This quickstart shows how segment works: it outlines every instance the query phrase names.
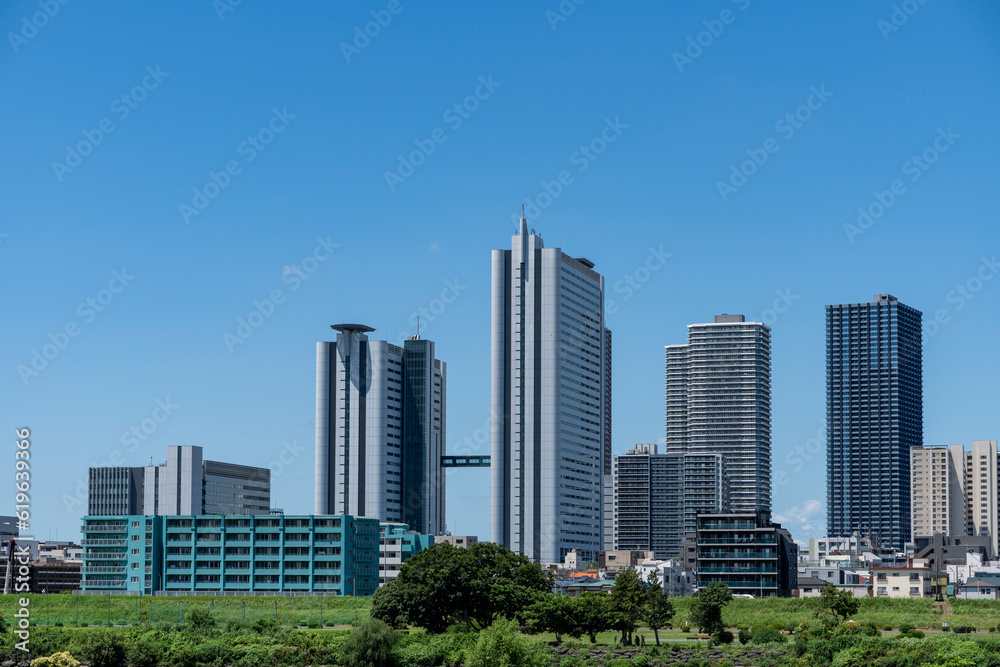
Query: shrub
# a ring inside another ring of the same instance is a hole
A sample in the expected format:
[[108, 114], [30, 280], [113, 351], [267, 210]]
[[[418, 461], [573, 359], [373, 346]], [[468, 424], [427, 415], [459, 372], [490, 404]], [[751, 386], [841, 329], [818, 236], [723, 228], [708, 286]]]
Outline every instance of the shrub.
[[748, 628], [744, 627], [740, 629], [738, 634], [739, 642], [744, 645], [749, 644], [752, 638], [752, 631]]
[[899, 626], [899, 633], [904, 634], [911, 632], [915, 630], [915, 626], [908, 623], [904, 623]]
[[732, 644], [734, 637], [732, 632], [724, 629], [718, 632], [715, 637], [719, 643], [724, 644]]
[[381, 620], [375, 619], [370, 619], [358, 628], [350, 633], [346, 642], [342, 648], [340, 658], [343, 667], [379, 667], [393, 665], [391, 654], [394, 645], [398, 639], [398, 633]]
[[209, 610], [203, 607], [195, 607], [188, 611], [185, 617], [186, 625], [192, 630], [199, 632], [206, 632], [215, 626], [216, 622], [215, 618]]
[[31, 667], [77, 667], [81, 664], [69, 652], [59, 652], [47, 657], [43, 657], [37, 658], [31, 661]]
[[125, 660], [128, 667], [155, 667], [159, 662], [160, 655], [164, 652], [162, 647], [143, 637], [136, 639], [127, 646], [125, 650]]
[[690, 627], [687, 625], [686, 625], [681, 628], [682, 632], [690, 632]]
[[125, 660], [125, 648], [119, 633], [108, 631], [97, 631], [89, 634], [82, 647], [81, 654], [94, 667], [119, 667]]
[[515, 620], [499, 619], [481, 633], [475, 645], [466, 657], [466, 667], [534, 667], [542, 665], [546, 659], [534, 642], [521, 636]]
[[282, 628], [275, 619], [263, 619], [258, 619], [252, 624], [251, 629], [256, 633], [267, 636], [274, 636]]
[[783, 643], [788, 640], [780, 631], [772, 627], [765, 626], [752, 629], [751, 642], [755, 644], [776, 643]]
[[649, 667], [650, 663], [649, 656], [643, 653], [638, 655], [634, 657], [630, 663], [631, 667]]

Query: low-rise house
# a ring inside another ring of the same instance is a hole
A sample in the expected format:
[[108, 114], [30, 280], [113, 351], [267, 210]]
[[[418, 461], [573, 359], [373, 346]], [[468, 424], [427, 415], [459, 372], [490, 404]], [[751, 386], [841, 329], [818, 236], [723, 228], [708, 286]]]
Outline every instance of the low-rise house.
[[956, 586], [956, 597], [962, 599], [984, 599], [995, 600], [1000, 599], [1000, 578], [996, 577], [974, 577], [967, 580], [964, 584], [960, 584]]
[[910, 559], [905, 566], [872, 566], [873, 590], [875, 597], [903, 598], [919, 598], [930, 597], [934, 595], [934, 572], [926, 560], [918, 559]]

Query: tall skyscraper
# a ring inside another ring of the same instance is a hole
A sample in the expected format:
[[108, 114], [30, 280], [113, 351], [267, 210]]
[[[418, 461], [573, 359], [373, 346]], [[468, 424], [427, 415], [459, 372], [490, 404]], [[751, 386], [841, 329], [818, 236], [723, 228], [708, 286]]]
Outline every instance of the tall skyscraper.
[[724, 513], [729, 509], [728, 486], [725, 476], [723, 454], [659, 454], [657, 444], [637, 444], [635, 448], [615, 458], [614, 489], [614, 550], [654, 551], [658, 559], [680, 557], [684, 534], [697, 531], [697, 513]]
[[746, 322], [744, 315], [716, 315], [713, 323], [688, 325], [688, 344], [665, 347], [666, 419], [666, 452], [674, 454], [720, 454], [724, 456], [729, 488], [730, 512], [771, 511], [770, 328], [761, 323]]
[[511, 249], [492, 251], [491, 409], [491, 540], [541, 563], [561, 562], [568, 551], [577, 548], [586, 559], [593, 560], [604, 545], [604, 519], [608, 462], [610, 386], [606, 379], [610, 361], [610, 339], [604, 321], [604, 280], [588, 259], [569, 257], [558, 248], [548, 248], [522, 216], [518, 233], [511, 237]]
[[912, 447], [922, 445], [922, 381], [921, 312], [903, 304], [889, 294], [877, 294], [873, 302], [826, 306], [827, 449], [827, 493], [828, 535], [832, 537], [850, 536], [856, 530], [862, 535], [877, 538], [879, 546], [901, 550], [911, 537], [910, 452]]
[[136, 467], [95, 467], [89, 469], [88, 515], [133, 515], [270, 514], [270, 469], [207, 460], [203, 460], [203, 447], [191, 445], [169, 446], [165, 464]]
[[403, 348], [384, 341], [369, 341], [367, 334], [374, 329], [358, 324], [333, 325], [338, 334], [335, 342], [317, 342], [316, 472], [315, 513], [374, 517], [386, 522], [406, 523], [413, 531], [435, 535], [445, 532], [445, 492], [441, 458], [445, 451], [446, 387], [446, 364], [436, 359], [434, 342], [414, 337], [404, 342]]

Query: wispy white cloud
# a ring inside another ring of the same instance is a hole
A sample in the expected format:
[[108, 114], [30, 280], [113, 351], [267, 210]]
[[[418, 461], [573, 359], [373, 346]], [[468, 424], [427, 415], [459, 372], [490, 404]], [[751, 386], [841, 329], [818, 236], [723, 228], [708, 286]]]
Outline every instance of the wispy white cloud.
[[817, 525], [822, 517], [823, 505], [821, 501], [816, 499], [806, 499], [800, 504], [795, 505], [782, 511], [776, 512], [773, 516], [774, 521], [784, 525], [788, 528], [794, 528], [796, 532], [812, 535], [817, 534]]

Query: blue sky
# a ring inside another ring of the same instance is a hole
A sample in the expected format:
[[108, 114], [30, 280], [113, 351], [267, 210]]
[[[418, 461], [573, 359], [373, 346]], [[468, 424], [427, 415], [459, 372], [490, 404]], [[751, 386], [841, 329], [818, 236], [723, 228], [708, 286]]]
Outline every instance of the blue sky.
[[[213, 459], [274, 467], [273, 503], [291, 513], [312, 511], [316, 341], [329, 339], [332, 322], [363, 322], [391, 341], [415, 331], [415, 315], [449, 367], [448, 447], [480, 442], [488, 415], [490, 249], [507, 246], [521, 202], [546, 244], [592, 260], [607, 279], [609, 325], [614, 331], [614, 451], [663, 436], [663, 345], [686, 340], [686, 325], [728, 311], [773, 324], [773, 437], [774, 509], [800, 539], [825, 531], [824, 304], [869, 301], [874, 293], [890, 292], [932, 320], [924, 350], [924, 435], [929, 444], [1000, 438], [995, 342], [1000, 316], [997, 162], [1000, 84], [1000, 7], [990, 2], [695, 3], [600, 2], [267, 4], [259, 1], [97, 5], [53, 0], [0, 5], [1, 146], [0, 271], [4, 300], [0, 418], [12, 445], [16, 428], [31, 428], [32, 533], [42, 538], [77, 538], [88, 465], [160, 462], [169, 444], [200, 444]], [[448, 521], [451, 531], [489, 537], [488, 470], [459, 470], [448, 478]], [[646, 261], [665, 254], [661, 267], [647, 273]]]

